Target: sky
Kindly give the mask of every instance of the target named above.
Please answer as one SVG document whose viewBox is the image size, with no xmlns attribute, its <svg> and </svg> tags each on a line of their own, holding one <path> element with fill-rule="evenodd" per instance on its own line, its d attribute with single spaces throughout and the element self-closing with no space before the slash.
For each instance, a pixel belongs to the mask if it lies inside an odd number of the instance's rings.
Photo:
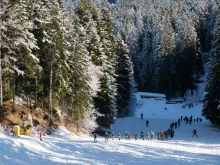
<svg viewBox="0 0 220 165">
<path fill-rule="evenodd" d="M 220 130 L 214 127 L 201 116 L 202 102 L 192 108 L 181 109 L 183 104 L 166 104 L 166 100 L 158 101 L 151 99 L 143 99 L 141 104 L 134 109 L 135 112 L 133 117 L 118 118 L 112 126 L 111 130 L 107 130 L 117 133 L 117 131 L 121 131 L 121 138 L 120 142 L 115 136 L 114 140 L 110 137 L 106 143 L 104 137 L 98 136 L 96 144 L 94 141 L 93 136 L 77 136 L 67 131 L 64 127 L 60 127 L 51 135 L 47 135 L 43 136 L 43 141 L 39 141 L 39 135 L 36 133 L 26 136 L 15 137 L 4 133 L 1 127 L 0 131 L 0 165 L 126 165 L 130 164 L 145 165 L 183 165 L 187 164 L 206 165 L 219 165 L 220 159 Z M 176 122 L 181 115 L 196 118 L 198 117 L 204 120 L 201 122 L 194 122 L 190 125 L 182 121 L 176 130 L 173 138 L 166 141 L 158 140 L 155 136 L 153 140 L 144 140 L 140 139 L 140 132 L 143 131 L 145 133 L 152 130 L 154 132 L 167 130 L 172 122 Z M 125 131 L 131 132 L 131 140 L 125 140 L 124 133 Z M 198 133 L 198 137 L 192 137 L 192 132 L 195 127 Z M 133 134 L 138 133 L 138 139 L 135 141 Z M 149 120 L 149 126 L 146 128 L 145 120 Z M 143 119 L 142 121 L 139 114 L 143 113 Z"/>
</svg>

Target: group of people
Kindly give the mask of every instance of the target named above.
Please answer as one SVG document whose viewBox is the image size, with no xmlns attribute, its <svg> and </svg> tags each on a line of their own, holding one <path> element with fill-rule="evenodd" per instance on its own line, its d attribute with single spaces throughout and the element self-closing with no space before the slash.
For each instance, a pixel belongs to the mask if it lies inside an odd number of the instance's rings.
<svg viewBox="0 0 220 165">
<path fill-rule="evenodd" d="M 114 139 L 114 137 L 115 133 L 113 132 L 110 133 L 106 132 L 105 133 L 104 138 L 105 136 L 105 142 L 108 142 L 109 137 L 109 133 L 110 135 L 113 141 Z M 154 132 L 152 131 L 149 132 L 148 133 L 147 131 L 146 136 L 148 140 L 152 140 L 154 137 Z M 130 140 L 131 139 L 131 135 L 130 132 L 125 131 L 125 138 L 126 140 Z M 145 136 L 143 130 L 140 134 L 140 138 L 144 140 L 145 138 Z M 93 133 L 94 141 L 95 142 L 97 142 L 97 133 L 95 132 Z M 118 140 L 120 141 L 121 139 L 121 134 L 119 130 L 117 133 Z M 132 134 L 134 135 L 134 139 L 137 140 L 138 138 L 138 134 L 136 133 Z"/>
<path fill-rule="evenodd" d="M 194 122 L 197 121 L 198 123 L 198 121 L 202 122 L 202 118 L 198 118 L 194 119 L 193 118 L 192 114 L 190 117 L 185 116 L 183 119 L 183 116 L 180 117 L 177 122 L 173 123 L 171 123 L 170 127 L 171 131 L 175 125 L 175 128 L 177 128 L 177 125 L 180 126 L 180 120 L 182 123 L 182 120 L 186 122 L 187 125 L 189 123 L 191 126 L 193 120 Z M 193 134 L 193 138 L 194 136 L 198 137 L 197 132 L 196 128 L 195 130 L 194 128 L 192 132 Z"/>
<path fill-rule="evenodd" d="M 169 137 L 172 138 L 174 137 L 174 133 L 176 132 L 173 130 L 178 128 L 176 127 L 180 127 L 180 122 L 181 124 L 182 120 L 186 122 L 187 125 L 189 122 L 190 126 L 193 120 L 198 122 L 198 121 L 202 122 L 202 120 L 201 118 L 193 119 L 192 114 L 189 118 L 186 116 L 185 115 L 184 119 L 182 115 L 176 122 L 172 122 L 167 130 L 162 132 L 155 132 L 158 140 L 167 140 Z M 146 139 L 151 140 L 155 139 L 154 138 L 154 132 L 152 131 L 148 132 L 146 132 Z M 130 140 L 131 136 L 130 132 L 125 131 L 125 138 L 126 140 Z M 108 142 L 109 134 L 108 132 L 105 132 L 105 142 Z M 143 131 L 141 131 L 140 135 L 140 139 L 145 139 L 145 135 Z M 193 138 L 194 136 L 198 137 L 196 128 L 195 130 L 194 128 L 192 132 L 193 134 Z M 121 135 L 119 130 L 117 133 L 118 140 L 121 140 Z M 138 134 L 135 132 L 134 134 L 133 132 L 134 138 L 136 141 L 138 138 Z M 94 133 L 94 142 L 97 142 L 97 135 L 98 134 Z M 114 140 L 114 137 L 115 133 L 113 132 L 110 133 L 112 140 Z M 146 127 L 150 126 L 149 125 L 149 121 L 147 119 L 146 121 Z M 141 114 L 141 121 L 143 118 L 143 114 Z"/>
</svg>

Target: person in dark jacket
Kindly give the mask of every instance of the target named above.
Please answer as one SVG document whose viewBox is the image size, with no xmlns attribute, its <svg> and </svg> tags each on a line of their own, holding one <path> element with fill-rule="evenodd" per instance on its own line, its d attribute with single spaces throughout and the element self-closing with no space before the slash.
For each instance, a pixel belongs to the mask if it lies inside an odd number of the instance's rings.
<svg viewBox="0 0 220 165">
<path fill-rule="evenodd" d="M 148 127 L 149 122 L 150 121 L 146 120 L 146 126 Z"/>
<path fill-rule="evenodd" d="M 192 132 L 193 134 L 193 138 L 194 136 L 195 134 L 197 138 L 198 137 L 196 129 L 195 128 Z"/>
<path fill-rule="evenodd" d="M 97 142 L 97 135 L 94 131 L 93 137 L 94 135 L 94 142 Z"/>
</svg>

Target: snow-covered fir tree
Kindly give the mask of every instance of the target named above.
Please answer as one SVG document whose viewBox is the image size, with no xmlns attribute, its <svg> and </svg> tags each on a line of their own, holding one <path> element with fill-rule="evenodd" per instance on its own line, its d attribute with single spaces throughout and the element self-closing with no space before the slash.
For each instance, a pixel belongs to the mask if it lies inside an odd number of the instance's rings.
<svg viewBox="0 0 220 165">
<path fill-rule="evenodd" d="M 11 4 L 9 0 L 1 0 L 0 4 L 1 8 L 0 16 L 1 20 L 0 35 L 0 43 L 1 41 L 0 50 L 0 73 L 1 99 L 0 104 L 2 107 L 3 96 L 3 92 L 7 95 L 8 91 L 10 94 L 10 90 L 15 88 L 10 86 L 10 81 L 3 84 L 4 77 L 5 73 L 7 77 L 13 76 L 8 73 L 10 72 L 15 73 L 19 75 L 29 74 L 33 69 L 29 69 L 31 64 L 35 65 L 40 61 L 32 52 L 33 49 L 38 49 L 34 35 L 30 33 L 31 25 L 27 18 L 26 12 L 23 4 L 19 0 L 16 4 Z M 3 86 L 9 82 L 9 85 L 5 86 L 3 91 Z"/>
<path fill-rule="evenodd" d="M 119 33 L 116 39 L 116 47 L 117 63 L 116 72 L 117 76 L 116 80 L 117 84 L 117 97 L 116 95 L 117 110 L 118 116 L 127 116 L 129 113 L 129 104 L 132 92 L 131 76 L 132 72 L 132 65 L 130 59 L 128 55 L 128 50 L 127 46 L 122 39 L 120 34 Z"/>
<path fill-rule="evenodd" d="M 213 34 L 212 48 L 210 52 L 210 57 L 211 55 L 209 66 L 209 70 L 207 78 L 207 82 L 206 91 L 207 93 L 204 100 L 203 115 L 213 123 L 214 125 L 219 126 L 220 126 L 220 101 L 220 69 L 219 71 L 220 65 L 220 46 L 219 48 L 220 42 L 220 13 L 218 13 L 214 31 Z"/>
</svg>

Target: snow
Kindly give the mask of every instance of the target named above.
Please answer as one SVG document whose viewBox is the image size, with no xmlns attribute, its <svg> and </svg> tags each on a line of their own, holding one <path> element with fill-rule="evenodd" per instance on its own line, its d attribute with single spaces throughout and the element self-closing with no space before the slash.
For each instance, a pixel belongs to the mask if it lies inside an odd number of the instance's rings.
<svg viewBox="0 0 220 165">
<path fill-rule="evenodd" d="M 202 165 L 217 165 L 220 161 L 220 130 L 213 127 L 201 116 L 202 104 L 194 105 L 193 108 L 188 108 L 182 109 L 182 104 L 166 104 L 166 102 L 162 100 L 148 99 L 142 99 L 143 104 L 135 108 L 135 117 L 118 118 L 110 131 L 121 132 L 121 140 L 119 141 L 116 136 L 113 141 L 110 137 L 108 143 L 105 142 L 104 137 L 98 136 L 97 138 L 98 142 L 94 144 L 92 136 L 86 136 L 80 137 L 72 134 L 63 127 L 61 127 L 52 135 L 43 136 L 43 141 L 39 141 L 39 135 L 35 134 L 28 136 L 13 137 L 4 133 L 2 129 L 0 132 L 0 144 L 1 148 L 0 153 L 0 165 L 37 165 L 41 164 L 43 165 L 82 164 L 93 165 L 116 164 L 125 165 L 129 164 L 148 165 L 168 165 L 172 164 L 179 165 L 191 164 Z M 140 134 L 141 130 L 145 133 L 152 130 L 154 132 L 167 130 L 171 122 L 176 122 L 181 115 L 196 118 L 198 117 L 204 120 L 201 122 L 192 122 L 192 125 L 186 124 L 182 121 L 179 127 L 175 131 L 174 138 L 163 141 L 157 140 L 155 136 L 153 140 L 140 140 Z M 124 135 L 125 130 L 131 133 L 131 140 L 125 140 Z M 192 130 L 197 128 L 198 137 L 192 137 Z M 138 140 L 134 140 L 133 133 L 138 133 Z M 147 128 L 145 124 L 146 119 L 150 120 Z M 143 119 L 142 121 L 139 114 L 143 113 Z"/>
</svg>

